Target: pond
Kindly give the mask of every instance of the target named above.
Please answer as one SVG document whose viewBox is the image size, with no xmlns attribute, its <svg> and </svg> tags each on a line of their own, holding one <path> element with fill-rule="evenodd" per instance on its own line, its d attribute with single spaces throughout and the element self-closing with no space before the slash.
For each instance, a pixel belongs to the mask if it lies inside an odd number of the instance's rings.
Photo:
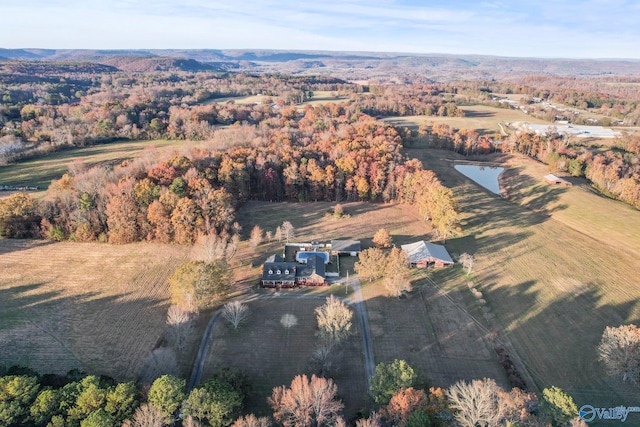
<svg viewBox="0 0 640 427">
<path fill-rule="evenodd" d="M 494 167 L 474 165 L 455 165 L 456 170 L 483 187 L 496 194 L 500 195 L 500 188 L 498 180 L 499 175 L 504 171 L 504 167 Z"/>
</svg>

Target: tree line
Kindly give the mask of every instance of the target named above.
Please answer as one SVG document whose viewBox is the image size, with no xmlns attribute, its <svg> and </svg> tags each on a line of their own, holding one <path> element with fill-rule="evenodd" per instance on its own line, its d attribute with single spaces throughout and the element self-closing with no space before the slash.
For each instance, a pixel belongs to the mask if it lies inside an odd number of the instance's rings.
<svg viewBox="0 0 640 427">
<path fill-rule="evenodd" d="M 362 113 L 349 116 L 342 106 L 334 104 L 327 106 L 306 106 L 303 118 L 293 110 L 283 109 L 280 117 L 262 121 L 259 126 L 235 126 L 217 131 L 212 140 L 166 158 L 150 150 L 134 161 L 124 163 L 110 170 L 100 167 L 87 168 L 81 161 L 71 164 L 68 173 L 51 184 L 46 196 L 37 208 L 23 212 L 22 230 L 32 230 L 33 214 L 41 216 L 41 234 L 53 240 L 104 241 L 123 243 L 144 240 L 192 244 L 199 235 L 230 234 L 236 208 L 249 199 L 272 201 L 346 201 L 401 202 L 417 206 L 426 220 L 431 220 L 442 235 L 450 235 L 457 219 L 453 193 L 441 184 L 433 173 L 423 169 L 421 162 L 407 159 L 400 152 L 402 141 L 395 129 Z M 8 214 L 0 218 L 0 232 L 10 236 L 23 235 L 2 224 L 20 223 L 20 215 Z M 7 212 L 13 212 L 24 196 L 12 196 L 1 202 Z"/>
</svg>

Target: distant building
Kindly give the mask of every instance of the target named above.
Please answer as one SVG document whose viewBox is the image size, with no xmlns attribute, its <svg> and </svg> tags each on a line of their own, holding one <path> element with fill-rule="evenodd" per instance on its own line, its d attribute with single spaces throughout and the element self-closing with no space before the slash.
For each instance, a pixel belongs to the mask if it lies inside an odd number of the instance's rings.
<svg viewBox="0 0 640 427">
<path fill-rule="evenodd" d="M 444 246 L 424 241 L 420 241 L 411 244 L 403 245 L 401 247 L 408 257 L 411 267 L 424 268 L 431 266 L 438 268 L 454 265 L 454 262 Z"/>
<path fill-rule="evenodd" d="M 572 184 L 568 181 L 553 174 L 548 174 L 543 177 L 546 183 L 551 184 L 557 185 L 572 186 Z"/>
</svg>

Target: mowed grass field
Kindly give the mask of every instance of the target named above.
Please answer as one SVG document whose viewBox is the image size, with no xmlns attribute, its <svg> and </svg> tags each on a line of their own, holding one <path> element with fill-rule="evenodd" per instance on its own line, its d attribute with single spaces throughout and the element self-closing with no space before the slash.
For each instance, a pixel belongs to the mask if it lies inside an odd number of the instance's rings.
<svg viewBox="0 0 640 427">
<path fill-rule="evenodd" d="M 0 167 L 0 185 L 15 186 L 35 186 L 42 190 L 46 190 L 52 180 L 60 178 L 68 169 L 69 164 L 78 159 L 84 161 L 87 166 L 101 165 L 116 165 L 126 160 L 130 160 L 138 156 L 145 150 L 154 147 L 161 149 L 186 143 L 182 141 L 157 140 L 155 141 L 136 141 L 116 142 L 55 152 L 39 157 Z"/>
<path fill-rule="evenodd" d="M 316 334 L 317 326 L 314 309 L 324 303 L 324 298 L 310 299 L 287 298 L 296 295 L 295 289 L 277 297 L 249 302 L 250 318 L 246 324 L 234 331 L 222 318 L 217 322 L 208 355 L 206 368 L 202 375 L 204 382 L 214 370 L 224 367 L 239 367 L 249 374 L 253 388 L 247 406 L 247 410 L 265 416 L 273 414 L 266 400 L 271 394 L 273 388 L 282 385 L 289 386 L 293 377 L 299 374 L 306 374 L 310 377 L 315 371 L 310 358 L 320 342 Z M 353 326 L 354 334 L 337 351 L 333 366 L 328 374 L 337 384 L 339 394 L 345 406 L 345 414 L 350 417 L 360 410 L 364 409 L 367 403 L 367 395 L 361 341 L 357 320 L 354 313 Z M 281 324 L 282 315 L 294 315 L 297 321 L 297 325 L 287 328 Z"/>
<path fill-rule="evenodd" d="M 77 368 L 93 374 L 106 374 L 120 380 L 135 379 L 147 354 L 154 349 L 164 333 L 166 312 L 169 305 L 168 278 L 175 268 L 188 255 L 189 249 L 184 247 L 143 243 L 117 246 L 101 244 L 0 239 L 0 365 L 10 366 L 16 364 L 29 366 L 43 373 L 65 373 L 71 369 Z"/>
<path fill-rule="evenodd" d="M 447 243 L 452 252 L 473 254 L 477 260 L 472 280 L 483 293 L 495 318 L 493 324 L 506 334 L 527 366 L 540 389 L 554 385 L 569 391 L 578 404 L 609 405 L 632 404 L 640 398 L 638 391 L 606 376 L 603 365 L 597 360 L 597 346 L 605 327 L 640 321 L 638 272 L 640 268 L 640 212 L 592 192 L 584 180 L 574 180 L 574 187 L 552 187 L 542 183 L 542 175 L 547 172 L 543 166 L 521 156 L 487 157 L 480 160 L 503 163 L 511 168 L 501 178 L 510 198 L 504 199 L 486 191 L 456 172 L 451 166 L 460 156 L 448 152 L 431 150 L 408 150 L 409 154 L 422 158 L 427 168 L 433 167 L 455 191 L 459 197 L 463 234 Z M 467 292 L 464 279 L 450 276 L 445 282 L 447 289 Z"/>
<path fill-rule="evenodd" d="M 465 117 L 412 116 L 400 117 L 387 117 L 382 120 L 397 126 L 401 126 L 416 130 L 423 124 L 431 125 L 435 123 L 443 123 L 458 129 L 470 129 L 474 130 L 480 134 L 500 134 L 501 131 L 498 123 L 508 123 L 518 121 L 524 121 L 535 124 L 546 124 L 553 125 L 551 122 L 545 121 L 526 114 L 519 110 L 505 109 L 482 105 L 460 107 L 465 113 Z"/>
</svg>

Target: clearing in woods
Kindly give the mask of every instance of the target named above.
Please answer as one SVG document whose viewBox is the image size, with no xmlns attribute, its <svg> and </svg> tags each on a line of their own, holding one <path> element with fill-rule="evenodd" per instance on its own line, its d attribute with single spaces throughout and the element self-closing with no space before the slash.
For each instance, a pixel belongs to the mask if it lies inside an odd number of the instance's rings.
<svg viewBox="0 0 640 427">
<path fill-rule="evenodd" d="M 68 170 L 68 166 L 75 160 L 80 159 L 88 166 L 103 165 L 113 166 L 139 156 L 143 151 L 152 147 L 160 148 L 184 145 L 185 141 L 174 141 L 156 140 L 154 141 L 136 141 L 116 142 L 66 150 L 52 153 L 0 167 L 0 185 L 15 186 L 35 186 L 42 190 L 46 190 L 53 179 L 58 179 Z"/>
<path fill-rule="evenodd" d="M 456 193 L 462 218 L 463 235 L 449 240 L 447 246 L 455 253 L 469 252 L 478 260 L 470 279 L 484 295 L 493 318 L 492 325 L 506 332 L 540 389 L 555 385 L 567 390 L 579 404 L 617 405 L 639 400 L 640 393 L 616 380 L 607 378 L 603 366 L 597 359 L 597 346 L 605 327 L 640 321 L 638 272 L 640 268 L 640 212 L 595 193 L 584 179 L 568 178 L 574 183 L 573 187 L 553 187 L 543 183 L 542 176 L 548 172 L 545 166 L 523 156 L 486 156 L 475 159 L 511 167 L 500 178 L 509 198 L 504 199 L 481 188 L 453 169 L 453 162 L 464 157 L 446 151 L 411 149 L 407 153 L 423 160 L 427 168 L 432 167 Z M 467 278 L 449 270 L 437 273 L 435 279 L 449 290 L 457 290 L 473 300 L 466 286 Z"/>
<path fill-rule="evenodd" d="M 436 123 L 441 123 L 446 124 L 453 128 L 462 129 L 470 129 L 474 130 L 480 134 L 500 134 L 501 131 L 498 123 L 508 123 L 518 121 L 536 124 L 548 124 L 552 126 L 552 122 L 547 121 L 530 116 L 519 110 L 515 110 L 506 108 L 500 108 L 482 105 L 468 106 L 460 107 L 465 113 L 465 117 L 412 116 L 400 117 L 386 117 L 382 121 L 398 126 L 403 126 L 413 130 L 418 130 L 419 126 L 423 124 L 430 126 Z"/>
<path fill-rule="evenodd" d="M 44 241 L 0 239 L 0 357 L 0 365 L 10 366 L 16 364 L 28 366 L 42 373 L 64 373 L 76 367 L 92 374 L 105 374 L 120 380 L 135 379 L 147 354 L 154 348 L 164 334 L 166 314 L 169 303 L 168 278 L 178 264 L 184 260 L 189 251 L 186 247 L 143 243 L 124 245 L 112 245 L 93 243 L 53 243 Z"/>
</svg>

